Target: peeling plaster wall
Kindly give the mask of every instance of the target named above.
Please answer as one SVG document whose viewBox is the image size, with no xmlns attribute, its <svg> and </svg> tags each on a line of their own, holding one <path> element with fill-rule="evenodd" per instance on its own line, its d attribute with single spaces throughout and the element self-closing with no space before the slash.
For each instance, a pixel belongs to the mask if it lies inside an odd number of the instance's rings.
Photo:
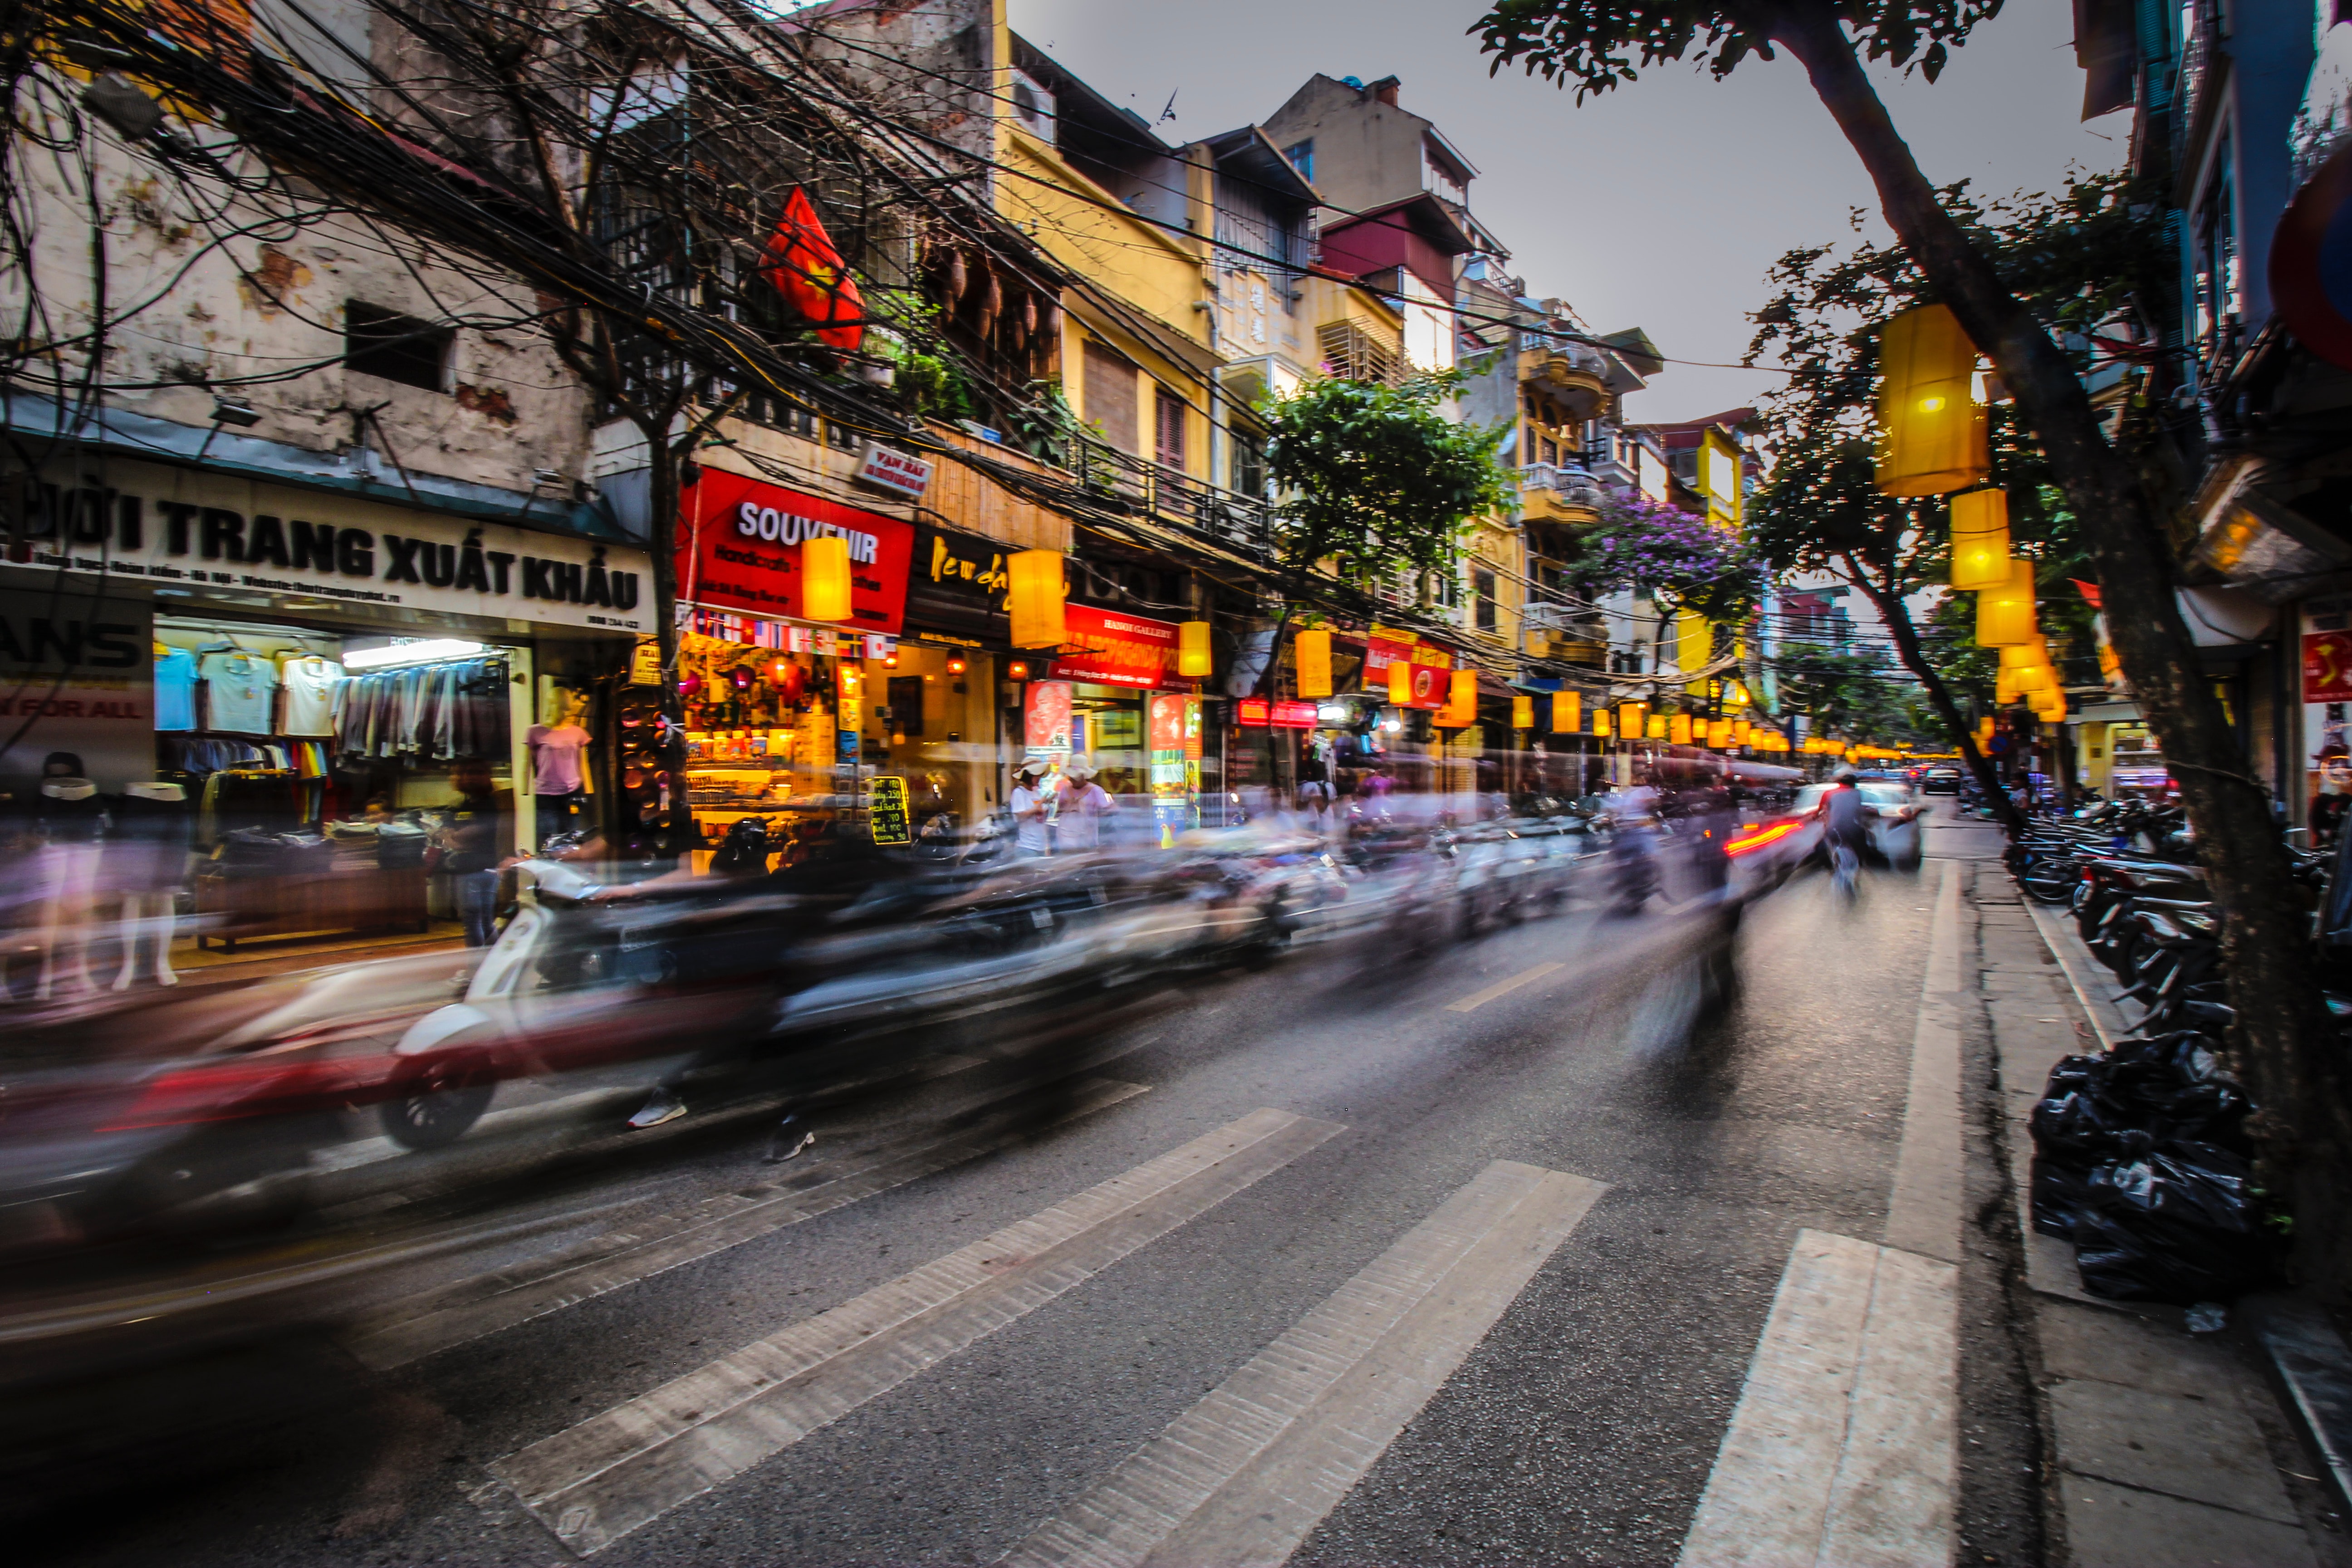
<svg viewBox="0 0 2352 1568">
<path fill-rule="evenodd" d="M 211 426 L 215 388 L 246 398 L 263 417 L 249 434 L 328 453 L 365 442 L 410 470 L 521 491 L 532 489 L 535 469 L 556 469 L 568 480 L 585 473 L 586 399 L 534 326 L 519 321 L 535 310 L 530 290 L 509 278 L 433 264 L 419 243 L 297 202 L 268 210 L 242 196 L 220 203 L 214 189 L 189 191 L 93 120 L 88 143 L 98 198 L 95 236 L 89 198 L 48 158 L 29 158 L 33 270 L 0 279 L 0 309 L 21 320 L 32 290 L 34 342 L 63 342 L 68 398 L 88 367 L 86 341 L 103 306 L 105 405 L 196 426 Z M 401 384 L 344 368 L 344 304 L 351 300 L 457 329 L 439 393 Z M 366 408 L 383 431 L 362 431 Z M 20 377 L 25 390 L 57 391 Z"/>
</svg>

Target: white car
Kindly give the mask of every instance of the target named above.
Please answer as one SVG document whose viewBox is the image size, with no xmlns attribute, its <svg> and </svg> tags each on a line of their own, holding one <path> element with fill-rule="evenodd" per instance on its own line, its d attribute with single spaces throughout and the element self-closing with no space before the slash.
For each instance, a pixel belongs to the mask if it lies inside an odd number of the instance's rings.
<svg viewBox="0 0 2352 1568">
<path fill-rule="evenodd" d="M 1924 851 L 1923 809 L 1906 784 L 1896 781 L 1862 780 L 1853 786 L 1862 795 L 1866 830 L 1865 848 L 1869 854 L 1891 866 L 1906 870 L 1918 868 Z M 1818 822 L 1818 811 L 1826 794 L 1837 785 L 1813 784 L 1800 792 L 1794 809 Z M 1819 830 L 1811 836 L 1819 847 Z"/>
</svg>

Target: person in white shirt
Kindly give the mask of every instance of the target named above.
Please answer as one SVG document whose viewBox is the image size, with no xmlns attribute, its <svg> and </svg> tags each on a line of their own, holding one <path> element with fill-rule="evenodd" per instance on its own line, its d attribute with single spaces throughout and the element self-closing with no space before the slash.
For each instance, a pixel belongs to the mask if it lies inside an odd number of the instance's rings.
<svg viewBox="0 0 2352 1568">
<path fill-rule="evenodd" d="M 1017 766 L 1009 802 L 1015 826 L 1015 845 L 1018 854 L 1043 856 L 1048 854 L 1047 818 L 1050 793 L 1045 782 L 1050 765 L 1042 760 L 1029 760 Z"/>
<path fill-rule="evenodd" d="M 1082 760 L 1075 760 L 1066 768 L 1055 820 L 1055 843 L 1058 850 L 1090 850 L 1100 847 L 1103 820 L 1117 809 L 1111 798 L 1095 781 L 1097 770 Z"/>
</svg>

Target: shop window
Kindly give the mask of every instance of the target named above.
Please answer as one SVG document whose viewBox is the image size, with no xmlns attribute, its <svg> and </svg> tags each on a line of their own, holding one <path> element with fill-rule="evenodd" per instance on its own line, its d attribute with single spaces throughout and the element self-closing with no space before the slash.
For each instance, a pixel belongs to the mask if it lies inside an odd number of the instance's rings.
<svg viewBox="0 0 2352 1568">
<path fill-rule="evenodd" d="M 837 422 L 829 419 L 824 422 L 826 441 L 828 445 L 845 451 L 859 450 L 860 441 L 857 432 Z"/>
<path fill-rule="evenodd" d="M 1264 497 L 1267 485 L 1265 444 L 1262 437 L 1236 428 L 1231 435 L 1232 469 L 1232 487 L 1237 493 L 1251 497 Z"/>
<path fill-rule="evenodd" d="M 348 370 L 432 392 L 446 391 L 446 368 L 455 331 L 357 300 L 346 303 L 346 347 L 343 363 Z"/>
<path fill-rule="evenodd" d="M 1155 458 L 1160 466 L 1181 472 L 1186 468 L 1187 443 L 1187 405 L 1181 398 L 1164 386 L 1155 386 Z"/>
</svg>

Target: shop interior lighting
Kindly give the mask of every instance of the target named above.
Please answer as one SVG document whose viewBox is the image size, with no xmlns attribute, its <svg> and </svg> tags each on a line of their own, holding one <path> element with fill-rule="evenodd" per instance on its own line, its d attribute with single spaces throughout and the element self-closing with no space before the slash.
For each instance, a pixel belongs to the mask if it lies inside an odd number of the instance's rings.
<svg viewBox="0 0 2352 1568">
<path fill-rule="evenodd" d="M 488 650 L 485 644 L 457 639 L 426 639 L 376 647 L 346 650 L 341 661 L 346 669 L 363 669 L 478 656 Z"/>
<path fill-rule="evenodd" d="M 1337 724 L 1349 722 L 1353 717 L 1353 710 L 1349 705 L 1338 703 L 1325 703 L 1318 706 L 1317 715 L 1319 723 Z"/>
</svg>

